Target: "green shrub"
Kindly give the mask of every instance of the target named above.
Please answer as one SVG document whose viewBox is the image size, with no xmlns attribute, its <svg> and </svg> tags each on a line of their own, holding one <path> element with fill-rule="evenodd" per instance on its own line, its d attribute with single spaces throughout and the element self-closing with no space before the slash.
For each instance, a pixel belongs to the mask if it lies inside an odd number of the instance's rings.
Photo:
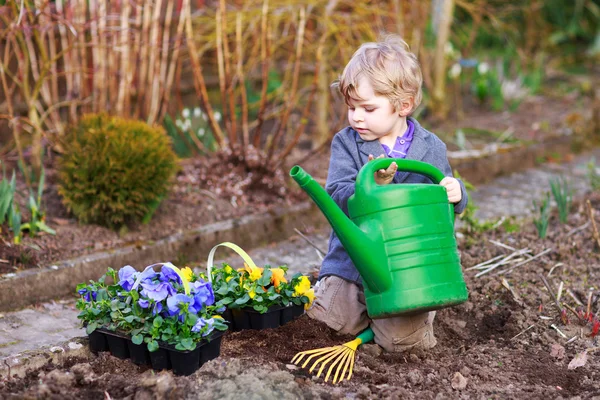
<svg viewBox="0 0 600 400">
<path fill-rule="evenodd" d="M 59 163 L 59 192 L 67 208 L 83 223 L 95 223 L 113 228 L 117 228 L 143 220 L 147 221 L 169 190 L 170 180 L 177 170 L 177 158 L 171 148 L 170 140 L 161 126 L 150 126 L 143 122 L 99 114 L 84 116 L 80 122 L 68 131 L 64 141 L 64 154 Z"/>
</svg>

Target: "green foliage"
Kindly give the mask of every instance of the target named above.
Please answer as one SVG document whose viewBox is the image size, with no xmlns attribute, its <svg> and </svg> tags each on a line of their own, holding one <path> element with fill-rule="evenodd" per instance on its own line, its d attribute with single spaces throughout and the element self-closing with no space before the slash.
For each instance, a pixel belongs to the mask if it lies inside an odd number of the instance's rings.
<svg viewBox="0 0 600 400">
<path fill-rule="evenodd" d="M 16 183 L 14 170 L 10 182 L 6 178 L 6 174 L 4 170 L 3 174 L 3 178 L 0 184 L 0 226 L 8 219 L 9 219 L 12 213 L 11 209 L 13 201 L 16 188 Z"/>
<path fill-rule="evenodd" d="M 150 126 L 143 122 L 100 114 L 84 116 L 79 123 L 68 131 L 63 144 L 65 152 L 59 163 L 59 191 L 65 205 L 82 223 L 95 223 L 118 229 L 127 224 L 149 219 L 149 215 L 157 208 L 157 204 L 170 190 L 170 180 L 177 170 L 177 158 L 171 148 L 171 142 L 164 129 L 158 126 Z"/>
<path fill-rule="evenodd" d="M 595 163 L 595 158 L 592 158 L 587 164 L 587 178 L 591 188 L 594 191 L 600 190 L 600 174 L 597 167 Z M 0 221 L 1 219 L 1 212 L 0 214 Z"/>
<path fill-rule="evenodd" d="M 504 109 L 504 100 L 501 83 L 495 70 L 486 66 L 483 62 L 475 71 L 471 85 L 471 89 L 474 95 L 475 95 L 481 104 L 489 100 L 493 109 L 497 111 Z"/>
<path fill-rule="evenodd" d="M 36 198 L 31 190 L 27 205 L 31 217 L 30 221 L 22 225 L 20 229 L 29 231 L 30 236 L 34 237 L 38 232 L 42 231 L 54 235 L 57 233 L 45 224 L 45 212 L 42 211 L 42 196 L 45 183 L 45 170 L 41 169 L 40 179 L 38 185 L 37 197 Z"/>
<path fill-rule="evenodd" d="M 546 237 L 547 231 L 550 215 L 550 193 L 546 192 L 545 198 L 540 201 L 542 202 L 533 201 L 534 208 L 539 214 L 538 218 L 534 218 L 534 224 L 537 229 L 538 233 L 538 237 L 542 239 Z"/>
<path fill-rule="evenodd" d="M 297 273 L 288 281 L 285 275 L 288 267 L 282 266 L 273 269 L 268 265 L 263 268 L 254 267 L 245 265 L 244 269 L 235 270 L 225 262 L 221 268 L 216 268 L 211 271 L 215 296 L 218 306 L 225 306 L 229 308 L 250 308 L 260 313 L 264 313 L 274 306 L 281 306 L 310 304 L 314 297 L 314 292 L 307 277 Z"/>
<path fill-rule="evenodd" d="M 28 199 L 27 205 L 31 218 L 29 222 L 23 223 L 19 206 L 14 202 L 14 198 L 16 189 L 16 178 L 14 170 L 9 184 L 4 170 L 3 172 L 3 178 L 0 182 L 0 228 L 7 220 L 9 229 L 13 231 L 13 243 L 20 244 L 22 240 L 22 231 L 28 231 L 31 237 L 35 236 L 38 232 L 42 231 L 54 235 L 55 231 L 45 224 L 45 214 L 42 210 L 42 196 L 45 179 L 45 172 L 42 168 L 38 187 L 37 196 L 35 197 L 30 187 L 30 195 Z"/>
<path fill-rule="evenodd" d="M 173 147 L 176 153 L 180 157 L 188 157 L 199 153 L 208 154 L 217 150 L 217 144 L 209 124 L 207 115 L 203 113 L 200 107 L 195 107 L 194 109 L 184 108 L 175 121 L 167 114 L 164 120 L 164 127 L 171 138 L 173 142 Z M 221 121 L 221 115 L 217 110 L 215 116 L 216 121 Z"/>
<path fill-rule="evenodd" d="M 562 177 L 552 178 L 550 181 L 551 191 L 558 208 L 559 214 L 559 219 L 561 223 L 566 223 L 570 210 L 572 203 L 572 199 L 573 195 L 572 190 L 569 185 L 566 178 Z"/>
</svg>

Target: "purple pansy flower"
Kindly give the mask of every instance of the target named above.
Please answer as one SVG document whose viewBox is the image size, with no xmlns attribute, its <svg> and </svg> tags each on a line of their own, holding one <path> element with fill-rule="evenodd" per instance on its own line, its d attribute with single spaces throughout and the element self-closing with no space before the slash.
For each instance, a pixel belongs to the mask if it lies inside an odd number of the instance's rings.
<svg viewBox="0 0 600 400">
<path fill-rule="evenodd" d="M 97 296 L 97 292 L 95 291 L 91 291 L 87 288 L 83 288 L 79 290 L 78 289 L 78 293 L 83 296 L 84 296 L 85 301 L 90 302 L 90 301 L 92 298 L 95 302 Z"/>
<path fill-rule="evenodd" d="M 206 336 L 210 334 L 213 330 L 214 320 L 214 318 L 207 319 L 201 318 L 199 318 L 195 325 L 191 328 L 192 332 L 197 332 L 201 331 L 204 327 L 204 326 L 208 326 L 208 329 L 202 335 L 202 336 Z"/>
<path fill-rule="evenodd" d="M 143 299 L 139 299 L 138 302 L 139 306 L 145 309 L 149 307 L 150 303 L 149 300 Z"/>
<path fill-rule="evenodd" d="M 183 283 L 181 279 L 174 269 L 171 268 L 172 263 L 166 263 L 166 264 L 162 266 L 161 271 L 162 274 L 161 279 L 163 281 L 173 281 L 177 282 L 181 285 Z"/>
<path fill-rule="evenodd" d="M 200 279 L 193 283 L 191 290 L 194 296 L 195 302 L 194 306 L 198 309 L 200 309 L 204 306 L 208 306 L 213 305 L 215 301 L 213 289 L 211 284 Z"/>
<path fill-rule="evenodd" d="M 154 301 L 159 302 L 163 300 L 169 296 L 176 293 L 175 289 L 169 283 L 163 282 L 155 282 L 147 281 L 140 284 L 144 288 L 141 292 L 142 295 Z"/>
<path fill-rule="evenodd" d="M 194 298 L 191 297 L 184 294 L 177 294 L 168 298 L 167 297 L 167 302 L 168 312 L 170 316 L 178 315 L 179 320 L 183 322 L 184 316 L 181 312 L 182 306 L 184 304 L 188 304 L 187 308 L 189 312 L 196 314 L 197 310 L 194 306 Z"/>
<path fill-rule="evenodd" d="M 119 270 L 118 274 L 119 280 L 118 284 L 122 287 L 127 291 L 132 290 L 138 272 L 130 265 L 126 265 Z"/>
</svg>

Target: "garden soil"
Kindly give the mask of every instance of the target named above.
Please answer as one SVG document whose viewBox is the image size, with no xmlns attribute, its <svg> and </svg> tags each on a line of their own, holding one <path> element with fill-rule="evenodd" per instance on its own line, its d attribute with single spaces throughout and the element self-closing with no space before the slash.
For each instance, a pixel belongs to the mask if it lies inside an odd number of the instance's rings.
<svg viewBox="0 0 600 400">
<path fill-rule="evenodd" d="M 342 344 L 353 337 L 339 336 L 327 327 L 304 316 L 284 326 L 271 330 L 231 332 L 224 336 L 220 357 L 206 364 L 190 377 L 175 377 L 169 372 L 156 372 L 113 357 L 106 353 L 70 360 L 62 365 L 49 365 L 29 372 L 25 378 L 4 378 L 0 383 L 0 398 L 99 399 L 193 399 L 216 398 L 235 399 L 364 398 L 417 399 L 453 398 L 475 399 L 504 398 L 590 399 L 600 397 L 600 337 L 592 323 L 580 317 L 589 310 L 596 322 L 600 309 L 600 238 L 594 236 L 594 224 L 600 223 L 600 195 L 589 194 L 586 199 L 575 204 L 566 224 L 560 224 L 557 215 L 551 215 L 547 238 L 539 239 L 533 224 L 527 223 L 521 227 L 505 224 L 492 231 L 463 238 L 459 244 L 469 295 L 467 303 L 438 311 L 434 326 L 438 344 L 432 350 L 395 354 L 383 352 L 376 344 L 365 344 L 358 349 L 352 379 L 333 386 L 289 362 L 298 351 Z M 474 276 L 484 270 L 471 268 L 495 257 L 507 257 L 522 249 L 528 249 L 527 256 L 511 256 L 512 264 L 501 265 L 478 277 Z M 560 296 L 562 314 L 556 305 L 555 296 Z"/>
</svg>

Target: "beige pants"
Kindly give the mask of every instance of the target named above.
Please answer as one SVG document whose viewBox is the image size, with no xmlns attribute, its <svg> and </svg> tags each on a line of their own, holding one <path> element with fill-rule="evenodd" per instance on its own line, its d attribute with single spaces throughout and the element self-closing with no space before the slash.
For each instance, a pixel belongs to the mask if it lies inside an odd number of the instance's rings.
<svg viewBox="0 0 600 400">
<path fill-rule="evenodd" d="M 401 352 L 410 350 L 414 348 L 427 349 L 434 347 L 436 342 L 433 332 L 433 322 L 436 312 L 429 312 L 408 316 L 402 316 L 370 320 L 367 314 L 364 292 L 358 285 L 335 276 L 327 276 L 319 281 L 315 291 L 315 299 L 307 314 L 312 318 L 324 322 L 331 328 L 341 333 L 355 335 L 366 329 L 370 325 L 374 333 L 374 341 L 388 352 Z"/>
</svg>

